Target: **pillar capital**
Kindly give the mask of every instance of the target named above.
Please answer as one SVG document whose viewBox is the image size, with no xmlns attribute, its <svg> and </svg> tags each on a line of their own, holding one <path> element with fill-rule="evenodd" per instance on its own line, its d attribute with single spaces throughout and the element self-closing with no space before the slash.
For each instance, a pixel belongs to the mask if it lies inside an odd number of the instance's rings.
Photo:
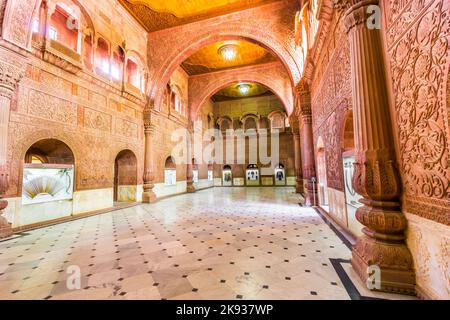
<svg viewBox="0 0 450 320">
<path fill-rule="evenodd" d="M 300 97 L 311 94 L 310 93 L 310 89 L 308 81 L 307 82 L 306 78 L 302 78 L 298 83 L 295 88 L 295 92 L 299 98 Z"/>
<path fill-rule="evenodd" d="M 11 99 L 18 84 L 23 77 L 24 77 L 25 71 L 23 66 L 18 67 L 2 61 L 0 61 L 0 95 Z"/>
</svg>

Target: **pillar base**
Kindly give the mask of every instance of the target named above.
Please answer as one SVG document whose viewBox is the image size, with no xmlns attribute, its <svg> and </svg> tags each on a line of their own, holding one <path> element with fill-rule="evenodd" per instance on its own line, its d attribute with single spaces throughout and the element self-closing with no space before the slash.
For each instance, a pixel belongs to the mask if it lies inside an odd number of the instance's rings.
<svg viewBox="0 0 450 320">
<path fill-rule="evenodd" d="M 152 191 L 146 191 L 148 192 L 143 192 L 142 197 L 142 202 L 145 203 L 152 203 L 156 202 L 157 198 L 155 193 Z"/>
<path fill-rule="evenodd" d="M 413 260 L 410 251 L 404 243 L 393 243 L 380 241 L 366 236 L 359 238 L 352 252 L 352 265 L 355 271 L 366 286 L 368 282 L 372 282 L 369 276 L 374 277 L 373 273 L 369 275 L 368 270 L 369 266 L 379 266 L 381 273 L 381 280 L 380 285 L 370 290 L 392 293 L 412 295 L 416 295 L 415 286 L 415 275 L 413 267 Z"/>
<path fill-rule="evenodd" d="M 2 216 L 1 217 L 2 211 L 2 210 L 6 208 L 8 204 L 9 203 L 5 200 L 0 200 L 0 239 L 10 237 L 13 233 L 11 223 L 8 222 L 7 219 Z"/>
<path fill-rule="evenodd" d="M 8 223 L 6 219 L 4 217 L 0 217 L 0 239 L 7 238 L 13 235 L 13 230 L 10 223 Z"/>
<path fill-rule="evenodd" d="M 318 197 L 317 192 L 315 195 L 313 192 L 307 191 L 305 195 L 305 205 L 310 207 L 319 205 L 318 204 L 318 200 L 317 195 Z"/>
</svg>

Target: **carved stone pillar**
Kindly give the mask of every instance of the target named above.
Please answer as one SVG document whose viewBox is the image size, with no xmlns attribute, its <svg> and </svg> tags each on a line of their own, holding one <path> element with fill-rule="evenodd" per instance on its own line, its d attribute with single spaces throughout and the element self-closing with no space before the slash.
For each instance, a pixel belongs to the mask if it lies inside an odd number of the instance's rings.
<svg viewBox="0 0 450 320">
<path fill-rule="evenodd" d="M 306 200 L 305 204 L 308 206 L 314 206 L 317 202 L 317 182 L 313 183 L 313 179 L 316 179 L 313 134 L 312 123 L 311 98 L 309 88 L 305 81 L 301 81 L 297 87 L 297 95 L 298 95 L 301 117 L 303 141 L 303 152 L 302 156 L 303 164 L 303 177 L 306 181 L 305 200 Z"/>
<path fill-rule="evenodd" d="M 145 203 L 151 203 L 156 201 L 156 196 L 153 191 L 154 185 L 153 181 L 154 181 L 153 161 L 152 142 L 152 138 L 154 131 L 154 127 L 151 122 L 151 109 L 147 107 L 144 111 L 144 125 L 145 143 L 144 166 L 144 172 L 143 181 L 144 179 L 142 201 Z"/>
<path fill-rule="evenodd" d="M 8 133 L 10 110 L 11 100 L 14 94 L 17 85 L 24 75 L 23 66 L 19 67 L 0 61 L 0 238 L 4 238 L 10 236 L 12 233 L 12 228 L 10 223 L 2 216 L 3 210 L 7 208 L 8 202 L 2 199 L 9 188 L 8 180 L 9 176 L 8 161 Z"/>
<path fill-rule="evenodd" d="M 352 266 L 363 281 L 373 283 L 373 268 L 381 270 L 381 284 L 372 289 L 390 292 L 414 293 L 415 278 L 411 253 L 405 244 L 404 232 L 408 223 L 400 208 L 401 184 L 397 167 L 385 72 L 386 68 L 383 59 L 383 51 L 380 30 L 368 28 L 367 20 L 372 13 L 368 6 L 378 5 L 378 0 L 356 0 L 341 2 L 341 9 L 345 9 L 345 27 L 349 37 L 352 74 L 353 112 L 355 133 L 355 171 L 353 181 L 354 189 L 364 197 L 360 201 L 364 206 L 357 210 L 356 217 L 364 226 L 364 236 L 359 239 L 353 250 Z"/>
<path fill-rule="evenodd" d="M 303 177 L 301 153 L 301 149 L 300 145 L 301 143 L 300 139 L 300 135 L 299 133 L 295 133 L 293 137 L 294 137 L 294 145 L 295 161 L 296 183 L 296 192 L 302 194 L 304 193 Z"/>
<path fill-rule="evenodd" d="M 194 131 L 192 121 L 189 121 L 189 124 L 187 129 L 187 133 L 188 135 L 186 139 L 187 161 L 186 171 L 187 187 L 187 192 L 189 193 L 193 193 L 196 191 L 193 180 L 193 166 L 192 159 L 193 161 L 192 151 L 193 141 Z"/>
</svg>

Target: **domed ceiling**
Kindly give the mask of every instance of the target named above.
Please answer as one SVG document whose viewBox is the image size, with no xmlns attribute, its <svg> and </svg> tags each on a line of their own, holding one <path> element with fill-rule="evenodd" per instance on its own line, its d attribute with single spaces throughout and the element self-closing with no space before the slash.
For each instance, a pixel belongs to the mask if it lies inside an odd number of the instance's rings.
<svg viewBox="0 0 450 320">
<path fill-rule="evenodd" d="M 258 45 L 247 41 L 237 40 L 235 41 L 217 42 L 204 47 L 185 60 L 182 64 L 183 69 L 190 75 L 193 75 L 205 73 L 246 66 L 270 62 L 278 60 L 270 52 Z M 227 48 L 231 46 L 235 54 L 229 59 L 224 58 L 220 48 Z"/>
<path fill-rule="evenodd" d="M 237 83 L 234 83 L 222 89 L 216 93 L 212 96 L 212 100 L 215 102 L 230 100 L 246 98 L 263 96 L 268 95 L 273 95 L 272 91 L 266 87 L 260 84 L 251 82 L 241 82 Z"/>
<path fill-rule="evenodd" d="M 250 8 L 281 0 L 119 0 L 124 7 L 150 32 L 188 23 Z"/>
</svg>

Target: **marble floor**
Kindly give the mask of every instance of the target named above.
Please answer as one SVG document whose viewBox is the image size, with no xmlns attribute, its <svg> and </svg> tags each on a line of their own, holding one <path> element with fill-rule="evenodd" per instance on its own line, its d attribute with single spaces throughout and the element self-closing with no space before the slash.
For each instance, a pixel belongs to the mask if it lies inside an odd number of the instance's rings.
<svg viewBox="0 0 450 320">
<path fill-rule="evenodd" d="M 324 221 L 314 209 L 298 206 L 299 198 L 291 188 L 215 188 L 165 199 L 150 205 L 140 205 L 31 231 L 0 243 L 0 299 L 265 299 L 353 299 L 372 294 L 360 291 L 365 289 L 352 273 L 348 262 L 352 252 Z M 338 263 L 343 268 L 335 268 Z"/>
</svg>

